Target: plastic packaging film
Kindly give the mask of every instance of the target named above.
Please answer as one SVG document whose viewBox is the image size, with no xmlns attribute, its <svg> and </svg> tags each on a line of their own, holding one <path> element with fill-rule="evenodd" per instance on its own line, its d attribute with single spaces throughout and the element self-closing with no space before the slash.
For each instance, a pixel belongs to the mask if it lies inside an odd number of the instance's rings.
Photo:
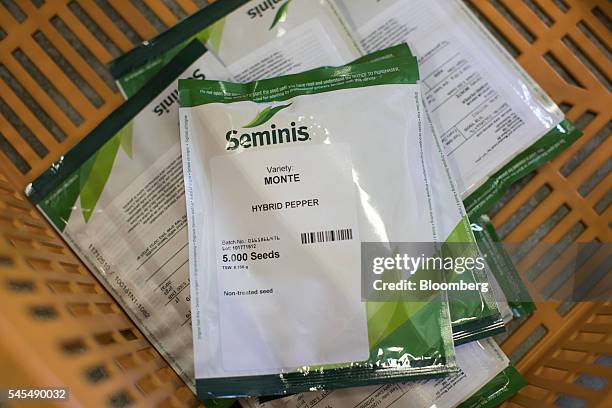
<svg viewBox="0 0 612 408">
<path fill-rule="evenodd" d="M 188 214 L 193 303 L 196 380 L 200 397 L 294 393 L 311 389 L 344 387 L 447 371 L 454 366 L 449 316 L 445 293 L 423 292 L 411 302 L 361 302 L 359 253 L 361 242 L 435 242 L 440 225 L 429 200 L 418 199 L 432 196 L 451 197 L 449 183 L 432 183 L 428 173 L 443 160 L 439 152 L 423 142 L 422 109 L 416 60 L 409 56 L 336 68 L 321 68 L 304 73 L 244 84 L 211 81 L 183 80 L 179 82 L 181 135 Z M 461 231 L 465 221 L 456 216 L 455 225 Z M 385 166 L 372 166 L 372 161 L 385 161 Z M 447 209 L 462 203 L 449 200 Z M 381 137 L 370 138 L 373 131 Z"/>
<path fill-rule="evenodd" d="M 252 398 L 239 400 L 247 408 L 298 408 L 318 404 L 332 408 L 352 408 L 370 406 L 385 408 L 391 406 L 410 406 L 448 408 L 459 406 L 476 406 L 471 401 L 487 399 L 492 395 L 500 394 L 508 387 L 508 383 L 500 380 L 508 375 L 503 372 L 508 369 L 508 360 L 493 340 L 487 339 L 459 346 L 456 350 L 457 362 L 459 372 L 437 379 L 405 382 L 393 384 L 348 389 L 306 393 L 269 401 L 262 399 Z"/>
<path fill-rule="evenodd" d="M 93 273 L 119 302 L 141 330 L 188 385 L 195 390 L 193 363 L 185 200 L 178 129 L 178 78 L 209 78 L 230 79 L 229 74 L 212 54 L 197 40 L 186 47 L 154 77 L 152 83 L 127 101 L 27 188 L 26 193 Z M 151 143 L 151 135 L 155 135 L 155 143 Z"/>
<path fill-rule="evenodd" d="M 481 215 L 490 205 L 502 186 L 507 186 L 506 178 L 523 169 L 518 166 L 512 171 L 498 172 L 507 164 L 541 138 L 548 139 L 546 145 L 557 154 L 580 135 L 568 122 L 563 121 L 563 114 L 550 99 L 479 22 L 466 6 L 459 1 L 396 0 L 382 2 L 333 0 L 351 33 L 367 53 L 406 42 L 418 58 L 422 76 L 424 98 L 436 130 L 441 138 L 462 196 L 467 199 L 476 189 L 478 194 L 471 197 L 468 209 L 470 216 L 477 210 Z M 549 160 L 553 152 L 549 151 L 547 157 L 537 160 Z M 523 157 L 523 168 L 529 162 Z"/>
<path fill-rule="evenodd" d="M 433 166 L 429 173 L 434 186 L 447 184 L 445 199 L 440 199 L 441 193 L 437 192 L 432 207 L 439 222 L 439 227 L 442 231 L 441 236 L 450 237 L 453 242 L 459 242 L 468 243 L 460 250 L 476 253 L 482 252 L 477 245 L 470 245 L 474 240 L 465 211 L 462 204 L 458 204 L 453 207 L 455 213 L 445 206 L 447 202 L 457 202 L 461 201 L 453 176 L 450 172 L 447 157 L 431 124 L 427 110 L 423 107 L 428 125 L 424 126 L 425 140 L 432 143 L 426 145 L 432 150 L 431 154 L 439 154 L 442 158 L 439 166 Z M 492 296 L 492 290 L 487 292 L 477 291 L 453 291 L 449 293 L 450 308 L 455 344 L 461 344 L 498 333 L 503 330 L 503 320 L 495 300 L 504 295 Z M 390 58 L 413 56 L 407 44 L 403 44 L 371 53 L 354 62 L 355 64 L 373 61 L 381 61 Z M 473 269 L 469 274 L 461 274 L 460 279 L 467 282 L 479 283 L 492 281 L 492 286 L 497 290 L 495 279 L 492 274 L 489 264 L 487 270 L 482 272 Z M 457 229 L 457 219 L 463 219 L 463 229 Z M 460 277 L 457 275 L 451 275 L 451 279 Z M 489 253 L 483 252 L 488 258 Z"/>
<path fill-rule="evenodd" d="M 199 39 L 215 54 L 238 82 L 245 82 L 304 71 L 324 65 L 336 66 L 350 62 L 362 54 L 346 31 L 327 0 L 294 0 L 283 2 L 275 1 L 263 2 L 230 0 L 218 2 L 195 14 L 176 26 L 110 64 L 111 72 L 126 95 L 130 95 L 145 83 L 149 76 L 161 67 L 182 47 L 191 39 Z"/>
</svg>

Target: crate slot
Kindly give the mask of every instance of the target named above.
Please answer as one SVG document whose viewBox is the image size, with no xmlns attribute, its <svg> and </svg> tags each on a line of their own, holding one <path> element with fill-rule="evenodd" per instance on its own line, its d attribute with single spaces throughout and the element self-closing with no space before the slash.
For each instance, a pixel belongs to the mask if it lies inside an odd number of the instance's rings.
<svg viewBox="0 0 612 408">
<path fill-rule="evenodd" d="M 533 0 L 522 0 L 532 12 L 548 27 L 552 27 L 555 21 L 543 8 L 539 6 L 537 2 Z"/>
<path fill-rule="evenodd" d="M 33 38 L 40 47 L 49 57 L 65 74 L 94 107 L 99 108 L 105 103 L 100 96 L 62 54 L 49 40 L 41 31 L 36 31 L 32 36 Z"/>
<path fill-rule="evenodd" d="M 0 113 L 15 130 L 20 136 L 32 149 L 41 159 L 49 153 L 49 151 L 34 134 L 30 129 L 4 100 L 1 96 L 0 99 Z"/>
<path fill-rule="evenodd" d="M 131 0 L 132 3 L 136 8 L 155 29 L 156 30 L 161 32 L 165 30 L 167 26 L 142 0 Z"/>
<path fill-rule="evenodd" d="M 584 197 L 587 197 L 590 192 L 606 177 L 612 172 L 612 159 L 609 159 L 605 161 L 603 165 L 601 166 L 578 188 L 578 192 Z"/>
<path fill-rule="evenodd" d="M 598 35 L 590 28 L 588 23 L 584 21 L 579 21 L 577 24 L 578 29 L 603 53 L 605 58 L 612 61 L 612 53 L 610 49 Z"/>
<path fill-rule="evenodd" d="M 134 400 L 130 393 L 124 390 L 125 391 L 120 391 L 114 394 L 109 397 L 109 403 L 112 408 L 122 408 L 127 407 L 133 404 Z"/>
<path fill-rule="evenodd" d="M 67 340 L 61 343 L 61 348 L 65 354 L 70 355 L 75 355 L 82 354 L 88 351 L 88 347 L 82 339 L 73 339 L 71 340 Z"/>
<path fill-rule="evenodd" d="M 30 280 L 16 279 L 8 279 L 6 284 L 8 289 L 13 292 L 20 293 L 29 293 L 34 292 L 36 288 L 34 283 Z"/>
<path fill-rule="evenodd" d="M 88 381 L 95 384 L 103 381 L 111 377 L 110 373 L 107 368 L 103 365 L 99 365 L 88 369 L 85 372 L 85 376 Z"/>
<path fill-rule="evenodd" d="M 568 11 L 569 11 L 570 7 L 568 4 L 565 0 L 553 0 L 553 4 L 555 4 L 561 11 L 565 13 Z"/>
<path fill-rule="evenodd" d="M 4 7 L 15 20 L 20 23 L 24 22 L 27 18 L 27 16 L 20 6 L 13 0 L 0 0 L 0 5 Z"/>
<path fill-rule="evenodd" d="M 115 83 L 105 66 L 73 32 L 59 16 L 53 16 L 50 20 L 51 24 L 57 31 L 96 73 L 103 81 L 110 90 L 117 93 L 117 88 Z"/>
<path fill-rule="evenodd" d="M 4 135 L 0 131 L 0 149 L 4 154 L 12 163 L 18 171 L 24 174 L 28 173 L 31 169 L 31 167 L 23 157 L 14 147 Z"/>
<path fill-rule="evenodd" d="M 83 24 L 88 30 L 104 47 L 111 55 L 115 58 L 121 55 L 122 51 L 96 22 L 89 15 L 76 1 L 69 1 L 68 7 L 74 16 L 83 23 Z"/>
<path fill-rule="evenodd" d="M 553 191 L 550 185 L 544 184 L 523 204 L 514 213 L 506 222 L 497 228 L 497 232 L 502 240 L 503 239 L 512 232 L 515 228 L 549 196 Z M 525 184 L 531 180 L 528 179 Z"/>
<path fill-rule="evenodd" d="M 37 320 L 53 320 L 58 319 L 59 315 L 55 307 L 48 305 L 40 305 L 36 306 L 31 306 L 30 311 L 31 315 Z"/>
<path fill-rule="evenodd" d="M 592 14 L 599 20 L 608 31 L 612 31 L 612 21 L 606 14 L 599 6 L 595 6 L 592 10 Z"/>
<path fill-rule="evenodd" d="M 55 86 L 22 49 L 18 48 L 12 52 L 13 56 L 28 73 L 33 80 L 42 88 L 53 101 L 55 105 L 59 107 L 75 126 L 80 126 L 84 120 L 81 115 L 68 100 Z"/>
<path fill-rule="evenodd" d="M 555 56 L 549 51 L 543 55 L 544 59 L 548 64 L 567 84 L 584 89 L 585 87 L 571 72 L 567 70 L 557 57 Z"/>
<path fill-rule="evenodd" d="M 509 358 L 512 363 L 515 364 L 521 360 L 527 353 L 531 349 L 549 332 L 546 327 L 540 324 L 519 344 L 513 352 L 508 355 Z"/>
<path fill-rule="evenodd" d="M 602 69 L 595 60 L 584 51 L 569 35 L 566 35 L 561 38 L 563 44 L 582 62 L 583 66 L 590 70 L 594 77 L 610 92 L 612 91 L 612 84 L 605 74 L 603 73 Z"/>
<path fill-rule="evenodd" d="M 110 18 L 120 31 L 126 35 L 133 45 L 137 45 L 145 39 L 140 36 L 122 16 L 116 10 L 107 0 L 95 0 L 96 3 L 105 14 Z"/>
<path fill-rule="evenodd" d="M 66 281 L 50 281 L 46 283 L 52 291 L 57 294 L 72 293 L 74 293 L 70 282 Z"/>
<path fill-rule="evenodd" d="M 0 77 L 11 89 L 28 108 L 31 112 L 50 133 L 54 137 L 56 141 L 60 142 L 66 139 L 66 134 L 57 124 L 42 108 L 30 94 L 4 65 L 0 64 Z"/>
<path fill-rule="evenodd" d="M 497 10 L 510 24 L 528 43 L 532 43 L 536 40 L 536 36 L 533 33 L 515 14 L 512 9 L 505 6 L 501 1 L 497 0 L 490 0 L 491 3 Z"/>
<path fill-rule="evenodd" d="M 566 161 L 560 169 L 560 173 L 564 176 L 567 177 L 574 171 L 593 153 L 606 141 L 612 131 L 612 122 L 608 122 L 596 133 L 583 144 L 575 154 Z M 586 111 L 583 115 L 581 115 L 575 123 L 582 129 L 583 129 L 595 118 L 596 114 L 590 111 Z M 589 119 L 585 123 L 583 122 L 585 117 Z"/>
</svg>

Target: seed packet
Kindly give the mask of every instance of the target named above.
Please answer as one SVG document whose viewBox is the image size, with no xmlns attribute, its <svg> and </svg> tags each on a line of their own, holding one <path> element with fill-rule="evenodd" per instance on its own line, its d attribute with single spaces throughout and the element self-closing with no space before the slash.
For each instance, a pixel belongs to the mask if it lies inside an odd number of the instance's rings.
<svg viewBox="0 0 612 408">
<path fill-rule="evenodd" d="M 487 270 L 480 272 L 475 270 L 459 275 L 451 275 L 450 280 L 460 279 L 467 282 L 480 283 L 485 283 L 491 288 L 487 292 L 477 291 L 454 291 L 449 294 L 450 308 L 453 331 L 453 337 L 456 345 L 497 334 L 504 330 L 504 319 L 495 300 L 501 299 L 503 295 L 499 291 L 499 287 L 492 272 L 492 267 L 488 265 Z M 422 103 L 422 108 L 425 115 L 427 124 L 424 128 L 425 139 L 441 157 L 440 166 L 431 166 L 430 175 L 434 184 L 447 184 L 447 196 L 442 198 L 439 194 L 434 197 L 432 207 L 436 214 L 442 236 L 449 237 L 452 242 L 457 243 L 462 242 L 461 249 L 465 256 L 467 252 L 488 254 L 480 249 L 479 244 L 469 244 L 476 242 L 470 227 L 469 222 L 452 175 L 446 154 L 432 125 L 427 111 Z M 375 52 L 356 60 L 353 64 L 363 63 L 401 57 L 413 57 L 409 48 L 405 43 Z M 462 220 L 461 228 L 457 228 L 458 219 Z M 458 203 L 451 207 L 446 204 L 452 202 Z M 502 302 L 503 311 L 509 311 Z"/>
<path fill-rule="evenodd" d="M 212 81 L 180 80 L 180 120 L 190 244 L 190 270 L 193 286 L 194 345 L 197 390 L 201 398 L 284 394 L 396 381 L 403 378 L 448 372 L 455 367 L 450 322 L 444 292 L 423 291 L 410 302 L 361 302 L 360 251 L 365 242 L 437 242 L 437 224 L 432 207 L 431 194 L 448 197 L 448 183 L 433 183 L 429 177 L 430 167 L 440 164 L 441 156 L 424 142 L 422 109 L 416 59 L 409 57 L 336 68 L 325 68 L 246 84 Z M 447 209 L 459 205 L 450 200 Z M 461 218 L 454 221 L 462 231 Z"/>
<path fill-rule="evenodd" d="M 241 399 L 240 403 L 246 408 L 297 408 L 318 405 L 330 408 L 352 408 L 368 406 L 384 407 L 396 406 L 450 408 L 458 406 L 472 407 L 475 401 L 490 400 L 492 395 L 509 388 L 503 378 L 507 377 L 506 370 L 511 367 L 507 358 L 491 338 L 460 345 L 456 349 L 457 364 L 460 371 L 441 378 L 365 387 L 335 390 L 324 392 L 310 392 L 272 400 L 252 398 Z M 496 399 L 498 404 L 509 396 L 507 391 L 504 399 Z"/>
<path fill-rule="evenodd" d="M 56 162 L 26 189 L 26 193 L 85 264 L 115 298 L 145 335 L 172 367 L 191 388 L 195 387 L 193 364 L 186 216 L 178 124 L 178 78 L 211 78 L 229 79 L 230 75 L 212 54 L 198 41 L 189 44 L 141 90 L 124 103 L 80 142 Z"/>
<path fill-rule="evenodd" d="M 505 250 L 488 216 L 486 215 L 480 215 L 472 224 L 472 229 L 479 245 L 489 255 L 488 262 L 492 269 L 502 290 L 503 297 L 505 298 L 511 310 L 513 317 L 526 317 L 532 314 L 536 307 L 534 302 L 514 265 L 513 261 Z"/>
<path fill-rule="evenodd" d="M 145 83 L 148 77 L 167 62 L 189 39 L 197 38 L 213 52 L 228 69 L 238 83 L 303 71 L 325 65 L 335 66 L 347 63 L 360 56 L 360 51 L 326 0 L 265 0 L 239 1 L 229 0 L 216 2 L 194 14 L 158 36 L 113 61 L 109 66 L 111 73 L 123 91 L 128 96 Z"/>
<path fill-rule="evenodd" d="M 463 2 L 454 0 L 392 0 L 381 2 L 366 0 L 333 0 L 334 4 L 351 32 L 366 52 L 373 52 L 406 41 L 418 58 L 422 75 L 423 95 L 434 126 L 442 141 L 469 215 L 475 217 L 485 212 L 512 182 L 553 157 L 572 143 L 580 134 L 570 123 L 564 120 L 562 112 L 480 23 Z"/>
<path fill-rule="evenodd" d="M 458 406 L 458 408 L 493 408 L 498 406 L 509 399 L 514 395 L 522 388 L 529 384 L 514 367 L 510 365 L 469 398 Z"/>
</svg>

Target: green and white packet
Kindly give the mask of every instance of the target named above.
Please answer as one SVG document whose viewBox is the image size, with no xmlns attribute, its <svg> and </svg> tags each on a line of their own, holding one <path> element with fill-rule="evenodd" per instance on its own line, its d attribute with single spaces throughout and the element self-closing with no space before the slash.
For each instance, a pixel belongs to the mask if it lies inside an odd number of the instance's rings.
<svg viewBox="0 0 612 408">
<path fill-rule="evenodd" d="M 182 21 L 170 29 L 113 61 L 109 67 L 123 92 L 128 96 L 145 83 L 148 76 L 162 65 L 190 39 L 196 38 L 204 43 L 228 69 L 237 82 L 246 82 L 304 71 L 326 65 L 335 66 L 347 63 L 359 57 L 361 53 L 330 5 L 328 0 L 268 0 L 236 1 L 231 0 L 216 2 Z"/>
<path fill-rule="evenodd" d="M 178 78 L 211 78 L 229 79 L 230 75 L 215 57 L 196 41 L 186 47 L 145 87 L 114 111 L 80 142 L 26 188 L 26 193 L 85 264 L 120 304 L 153 345 L 191 388 L 195 389 L 193 362 L 186 219 L 181 154 L 178 129 Z"/>
<path fill-rule="evenodd" d="M 488 263 L 491 267 L 494 274 L 498 277 L 497 281 L 504 295 L 507 300 L 507 304 L 513 317 L 525 317 L 531 315 L 536 308 L 535 304 L 513 263 L 509 255 L 504 249 L 491 221 L 487 215 L 481 215 L 473 220 L 472 225 L 472 229 L 479 245 L 488 255 Z M 495 299 L 501 299 L 499 296 Z"/>
<path fill-rule="evenodd" d="M 508 400 L 522 388 L 529 384 L 527 382 L 513 365 L 509 365 L 501 372 L 469 398 L 458 405 L 458 408 L 493 408 L 497 407 Z"/>
<path fill-rule="evenodd" d="M 196 381 L 199 398 L 284 394 L 396 381 L 403 378 L 448 372 L 455 367 L 448 307 L 444 293 L 424 292 L 412 302 L 361 302 L 361 242 L 437 242 L 437 225 L 430 197 L 447 197 L 448 183 L 432 183 L 428 170 L 442 161 L 438 150 L 424 136 L 417 62 L 414 58 L 400 58 L 336 68 L 326 68 L 245 84 L 211 81 L 183 80 L 179 82 L 181 135 L 189 231 Z M 457 230 L 464 231 L 463 219 L 456 218 Z"/>
<path fill-rule="evenodd" d="M 489 254 L 480 250 L 479 245 L 466 245 L 461 248 L 465 251 L 471 251 L 473 257 L 479 256 L 480 251 L 487 257 L 487 267 L 485 271 L 474 270 L 461 275 L 453 274 L 449 280 L 460 279 L 465 282 L 482 283 L 487 283 L 491 289 L 487 292 L 473 291 L 449 292 L 449 299 L 454 341 L 456 345 L 497 334 L 504 330 L 504 320 L 500 314 L 497 300 L 503 296 L 499 291 L 499 287 L 491 270 L 493 266 L 489 264 Z M 452 174 L 450 168 L 449 161 L 432 124 L 427 111 L 422 103 L 422 109 L 427 119 L 424 127 L 425 141 L 435 149 L 441 157 L 439 165 L 431 167 L 429 175 L 433 184 L 447 186 L 445 196 L 441 196 L 439 191 L 432 201 L 432 207 L 437 219 L 441 236 L 446 237 L 452 236 L 452 242 L 473 243 L 475 239 Z M 383 50 L 377 51 L 365 56 L 354 62 L 355 64 L 401 57 L 412 57 L 411 49 L 404 43 Z M 463 220 L 461 228 L 457 228 L 457 219 Z M 454 206 L 449 206 L 448 202 L 455 202 Z M 508 311 L 503 303 L 504 312 Z"/>
<path fill-rule="evenodd" d="M 406 41 L 419 60 L 425 101 L 435 128 L 442 141 L 469 215 L 476 216 L 485 212 L 513 180 L 526 174 L 539 165 L 549 160 L 573 142 L 580 134 L 571 124 L 563 119 L 563 114 L 554 103 L 481 24 L 462 1 L 454 0 L 332 0 L 354 37 L 366 52 L 373 52 Z M 506 165 L 515 158 L 521 160 Z"/>
<path fill-rule="evenodd" d="M 369 406 L 374 406 L 378 408 L 386 408 L 392 406 L 407 406 L 417 408 L 451 408 L 456 407 L 473 397 L 479 390 L 504 372 L 510 361 L 492 339 L 484 339 L 456 347 L 456 355 L 459 372 L 435 379 L 401 382 L 387 385 L 334 390 L 323 392 L 310 392 L 264 402 L 258 402 L 257 398 L 240 399 L 241 404 L 247 408 L 292 408 L 311 407 L 317 405 L 329 408 L 359 408 Z"/>
</svg>

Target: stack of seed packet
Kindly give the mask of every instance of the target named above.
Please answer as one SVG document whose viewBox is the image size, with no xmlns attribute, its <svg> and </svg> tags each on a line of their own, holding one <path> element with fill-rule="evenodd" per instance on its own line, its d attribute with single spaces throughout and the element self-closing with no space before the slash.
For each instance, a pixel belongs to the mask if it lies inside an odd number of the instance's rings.
<svg viewBox="0 0 612 408">
<path fill-rule="evenodd" d="M 238 400 L 244 407 L 310 407 L 322 402 L 328 407 L 390 406 L 485 407 L 498 405 L 526 384 L 490 336 L 502 332 L 508 320 L 534 310 L 511 262 L 500 246 L 486 213 L 510 184 L 556 156 L 581 135 L 554 104 L 459 0 L 388 0 L 219 0 L 112 62 L 110 69 L 127 101 L 26 188 L 25 192 L 179 375 L 208 406 L 227 406 Z"/>
</svg>

